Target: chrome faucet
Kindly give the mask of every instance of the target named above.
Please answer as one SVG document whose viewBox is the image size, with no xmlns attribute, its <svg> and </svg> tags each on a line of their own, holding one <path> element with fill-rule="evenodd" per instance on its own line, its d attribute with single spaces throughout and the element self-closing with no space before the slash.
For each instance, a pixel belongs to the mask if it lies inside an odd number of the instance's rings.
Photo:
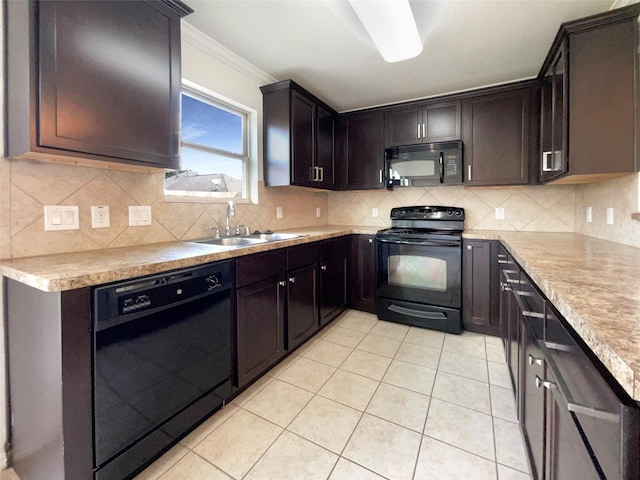
<svg viewBox="0 0 640 480">
<path fill-rule="evenodd" d="M 234 217 L 236 215 L 234 205 L 232 200 L 229 200 L 227 208 L 226 219 L 226 224 L 225 233 L 226 237 L 231 235 L 230 219 L 230 217 Z"/>
</svg>

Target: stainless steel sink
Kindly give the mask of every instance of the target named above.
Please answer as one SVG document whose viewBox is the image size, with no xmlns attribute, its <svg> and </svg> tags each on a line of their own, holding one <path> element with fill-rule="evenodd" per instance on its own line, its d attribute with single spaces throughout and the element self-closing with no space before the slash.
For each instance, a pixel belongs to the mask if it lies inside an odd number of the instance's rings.
<svg viewBox="0 0 640 480">
<path fill-rule="evenodd" d="M 262 240 L 268 242 L 287 240 L 306 236 L 306 235 L 287 233 L 271 233 L 269 234 L 265 233 L 260 234 L 253 234 L 243 238 L 254 238 Z"/>
<path fill-rule="evenodd" d="M 197 240 L 193 242 L 197 243 L 229 247 L 241 247 L 254 245 L 259 244 L 267 243 L 267 240 L 260 239 L 256 238 L 242 237 L 223 237 L 225 238 L 213 239 L 209 239 Z"/>
</svg>

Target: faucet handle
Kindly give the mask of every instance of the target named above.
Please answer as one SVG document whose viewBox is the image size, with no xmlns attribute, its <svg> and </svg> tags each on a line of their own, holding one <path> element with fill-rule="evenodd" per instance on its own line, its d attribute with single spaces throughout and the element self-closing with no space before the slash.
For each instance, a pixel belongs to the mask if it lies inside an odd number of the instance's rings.
<svg viewBox="0 0 640 480">
<path fill-rule="evenodd" d="M 214 239 L 219 239 L 220 237 L 220 231 L 219 227 L 216 227 L 210 226 L 209 229 L 214 230 Z"/>
<path fill-rule="evenodd" d="M 245 226 L 242 224 L 238 224 L 235 231 L 235 235 L 237 236 L 241 235 L 241 229 Z"/>
<path fill-rule="evenodd" d="M 245 226 L 245 232 L 244 234 L 248 236 L 249 235 L 251 235 L 251 231 L 249 226 Z"/>
</svg>

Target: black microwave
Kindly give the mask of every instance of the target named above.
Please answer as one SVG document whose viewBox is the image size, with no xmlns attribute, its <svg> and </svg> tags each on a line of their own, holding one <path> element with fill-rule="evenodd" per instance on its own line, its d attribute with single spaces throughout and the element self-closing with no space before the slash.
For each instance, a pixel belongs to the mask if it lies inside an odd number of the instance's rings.
<svg viewBox="0 0 640 480">
<path fill-rule="evenodd" d="M 442 185 L 458 185 L 463 184 L 463 150 L 461 141 L 451 141 L 416 145 L 392 147 L 385 150 L 385 161 L 386 183 L 387 188 L 391 189 L 395 186 L 405 186 L 424 187 Z"/>
</svg>

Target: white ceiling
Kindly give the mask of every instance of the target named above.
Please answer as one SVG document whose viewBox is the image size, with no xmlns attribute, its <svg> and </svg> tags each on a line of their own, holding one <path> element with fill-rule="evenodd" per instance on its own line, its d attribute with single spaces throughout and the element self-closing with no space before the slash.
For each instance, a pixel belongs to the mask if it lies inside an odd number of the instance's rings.
<svg viewBox="0 0 640 480">
<path fill-rule="evenodd" d="M 402 62 L 390 64 L 383 60 L 345 0 L 185 0 L 196 11 L 184 20 L 277 80 L 293 79 L 340 112 L 436 95 L 527 78 L 536 76 L 561 23 L 610 9 L 614 2 L 610 0 L 496 0 L 440 1 L 412 0 L 411 5 L 425 46 L 421 56 Z"/>
</svg>

